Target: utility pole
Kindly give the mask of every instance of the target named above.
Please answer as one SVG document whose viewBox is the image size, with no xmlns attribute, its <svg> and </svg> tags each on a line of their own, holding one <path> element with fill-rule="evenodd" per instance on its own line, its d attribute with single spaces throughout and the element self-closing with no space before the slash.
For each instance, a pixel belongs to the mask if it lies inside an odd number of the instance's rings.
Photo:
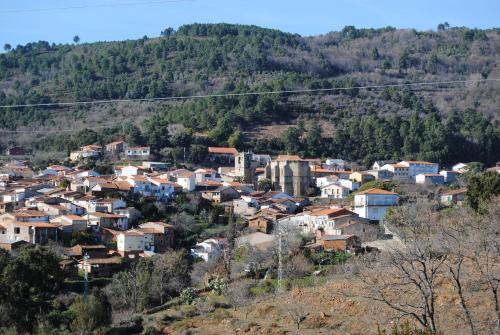
<svg viewBox="0 0 500 335">
<path fill-rule="evenodd" d="M 282 288 L 283 271 L 282 258 L 282 233 L 278 226 L 279 231 L 278 232 L 278 279 L 278 292 L 281 292 Z"/>
<path fill-rule="evenodd" d="M 88 272 L 88 259 L 90 258 L 87 252 L 84 256 L 83 259 L 84 279 L 84 301 L 86 304 L 88 297 L 89 291 Z"/>
</svg>

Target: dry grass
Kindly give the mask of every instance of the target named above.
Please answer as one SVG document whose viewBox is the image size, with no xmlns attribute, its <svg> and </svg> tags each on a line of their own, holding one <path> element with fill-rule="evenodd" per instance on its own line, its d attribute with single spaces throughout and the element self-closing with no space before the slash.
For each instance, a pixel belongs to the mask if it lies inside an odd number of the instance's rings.
<svg viewBox="0 0 500 335">
<path fill-rule="evenodd" d="M 323 285 L 298 290 L 294 289 L 276 296 L 270 296 L 261 301 L 235 311 L 231 308 L 225 309 L 219 309 L 207 316 L 202 317 L 197 316 L 164 323 L 163 327 L 165 334 L 180 334 L 188 329 L 193 334 L 219 335 L 224 334 L 371 334 L 377 334 L 377 327 L 389 330 L 398 320 L 398 314 L 386 306 L 358 296 L 361 291 L 361 284 L 357 279 L 335 278 Z M 445 334 L 467 334 L 467 330 L 463 323 L 461 311 L 451 285 L 443 284 L 439 293 L 438 302 L 438 308 L 441 316 L 439 322 Z M 301 324 L 299 331 L 287 311 L 287 301 L 291 298 L 304 307 L 306 314 L 305 320 Z M 485 298 L 479 294 L 471 299 L 471 305 L 476 313 L 487 314 L 489 307 Z M 177 311 L 171 310 L 154 315 L 158 321 L 164 319 L 166 315 L 176 315 Z"/>
</svg>

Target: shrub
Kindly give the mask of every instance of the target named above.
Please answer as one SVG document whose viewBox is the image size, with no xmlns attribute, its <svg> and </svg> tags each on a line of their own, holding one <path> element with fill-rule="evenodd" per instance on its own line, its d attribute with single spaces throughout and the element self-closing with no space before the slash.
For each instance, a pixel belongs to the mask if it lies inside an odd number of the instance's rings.
<svg viewBox="0 0 500 335">
<path fill-rule="evenodd" d="M 185 304 L 192 304 L 195 299 L 196 299 L 197 295 L 195 288 L 189 287 L 181 291 L 180 295 L 179 297 L 181 302 Z"/>
</svg>

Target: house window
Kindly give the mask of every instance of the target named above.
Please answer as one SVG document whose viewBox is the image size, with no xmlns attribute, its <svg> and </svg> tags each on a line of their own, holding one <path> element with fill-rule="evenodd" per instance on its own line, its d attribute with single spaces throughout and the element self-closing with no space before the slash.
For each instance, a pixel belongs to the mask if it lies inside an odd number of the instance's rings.
<svg viewBox="0 0 500 335">
<path fill-rule="evenodd" d="M 20 234 L 20 228 L 19 227 L 15 227 L 14 229 L 14 233 L 16 234 Z"/>
</svg>

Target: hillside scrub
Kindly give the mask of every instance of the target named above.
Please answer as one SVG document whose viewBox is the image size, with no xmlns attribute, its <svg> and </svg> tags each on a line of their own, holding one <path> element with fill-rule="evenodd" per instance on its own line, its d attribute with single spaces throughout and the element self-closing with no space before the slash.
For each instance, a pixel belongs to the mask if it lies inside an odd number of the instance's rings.
<svg viewBox="0 0 500 335">
<path fill-rule="evenodd" d="M 0 128 L 12 130 L 42 130 L 75 129 L 69 140 L 67 134 L 6 134 L 0 141 L 0 150 L 17 143 L 34 151 L 68 151 L 92 142 L 106 142 L 124 135 L 138 144 L 147 143 L 158 153 L 165 148 L 187 147 L 191 151 L 199 151 L 197 146 L 236 144 L 246 150 L 245 142 L 260 151 L 278 152 L 288 151 L 308 156 L 338 155 L 365 163 L 374 159 L 402 157 L 433 160 L 445 163 L 472 155 L 472 159 L 488 163 L 498 160 L 499 135 L 495 99 L 499 92 L 494 83 L 471 83 L 448 86 L 395 88 L 359 90 L 358 85 L 491 78 L 498 77 L 498 51 L 500 40 L 498 29 L 483 30 L 454 27 L 426 32 L 388 28 L 378 29 L 358 29 L 352 26 L 320 36 L 306 37 L 253 26 L 218 24 L 194 24 L 180 27 L 177 31 L 169 30 L 160 37 L 126 41 L 57 45 L 42 41 L 17 47 L 0 55 L 0 105 L 128 98 L 132 99 L 188 95 L 274 91 L 278 90 L 343 88 L 339 91 L 298 95 L 272 94 L 210 98 L 190 101 L 162 103 L 128 103 L 72 107 L 5 109 L 0 114 Z M 297 123 L 304 143 L 289 143 L 288 139 L 242 140 L 246 131 L 254 130 L 257 126 L 284 122 Z M 178 123 L 207 136 L 191 140 L 166 135 L 164 130 Z M 333 125 L 334 132 L 321 134 L 327 140 L 318 142 L 318 128 L 313 121 Z M 121 124 L 124 119 L 132 120 L 142 132 L 143 138 L 135 137 L 131 128 Z M 188 158 L 196 161 L 201 156 L 197 153 Z M 302 127 L 298 121 L 305 121 L 311 127 Z M 89 137 L 77 131 L 84 128 Z M 179 154 L 171 149 L 170 156 Z M 239 130 L 241 135 L 234 141 Z"/>
</svg>

